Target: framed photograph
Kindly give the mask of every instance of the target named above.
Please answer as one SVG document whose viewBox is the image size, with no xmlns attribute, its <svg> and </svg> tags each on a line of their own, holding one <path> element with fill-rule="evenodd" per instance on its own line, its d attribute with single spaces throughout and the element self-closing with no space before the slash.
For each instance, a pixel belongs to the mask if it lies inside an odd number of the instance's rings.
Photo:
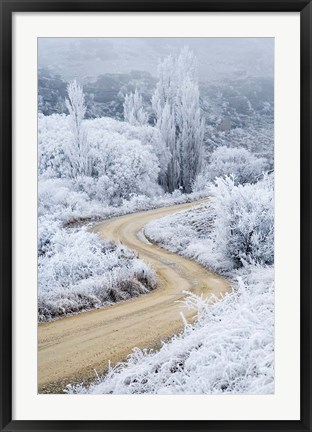
<svg viewBox="0 0 312 432">
<path fill-rule="evenodd" d="M 1 1 L 1 280 L 1 430 L 198 430 L 311 431 L 311 325 L 310 316 L 311 210 L 311 1 L 207 1 L 203 2 L 41 1 Z"/>
</svg>

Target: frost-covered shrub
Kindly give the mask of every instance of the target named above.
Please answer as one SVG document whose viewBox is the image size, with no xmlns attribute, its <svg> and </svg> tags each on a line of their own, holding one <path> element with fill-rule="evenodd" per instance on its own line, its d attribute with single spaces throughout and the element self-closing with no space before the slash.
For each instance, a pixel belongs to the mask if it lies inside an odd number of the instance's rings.
<svg viewBox="0 0 312 432">
<path fill-rule="evenodd" d="M 191 294 L 186 300 L 186 307 L 195 309 L 198 313 L 198 321 L 193 325 L 187 325 L 181 334 L 173 337 L 169 342 L 164 343 L 161 349 L 157 352 L 135 349 L 126 363 L 119 364 L 110 369 L 106 377 L 98 379 L 95 383 L 88 387 L 81 385 L 67 387 L 66 393 L 99 394 L 262 394 L 274 394 L 274 268 L 251 266 L 247 269 L 242 269 L 237 275 L 235 290 L 224 298 L 209 305 L 206 300 Z"/>
<path fill-rule="evenodd" d="M 108 197 L 110 200 L 127 199 L 133 194 L 141 194 L 152 195 L 156 193 L 159 188 L 157 185 L 157 181 L 159 170 L 158 158 L 153 152 L 152 146 L 144 145 L 139 140 L 130 140 L 118 134 L 100 129 L 89 129 L 89 138 L 92 142 L 94 146 L 93 155 L 93 175 L 97 178 L 105 176 L 107 180 L 106 190 L 102 191 L 103 195 Z"/>
<path fill-rule="evenodd" d="M 221 146 L 216 149 L 212 154 L 209 162 L 201 173 L 197 177 L 194 183 L 193 188 L 194 191 L 202 190 L 208 186 L 211 181 L 218 177 L 228 176 L 233 175 L 237 184 L 252 183 L 258 180 L 261 175 L 267 168 L 267 161 L 263 158 L 257 157 L 244 148 L 240 148 Z"/>
<path fill-rule="evenodd" d="M 236 266 L 241 266 L 244 261 L 252 263 L 273 264 L 274 260 L 274 201 L 273 176 L 266 176 L 264 179 L 252 185 L 248 184 L 235 186 L 233 179 L 229 177 L 216 179 L 215 184 L 211 186 L 210 190 L 213 196 L 211 200 L 212 210 L 215 216 L 212 236 L 214 243 L 214 248 Z"/>
<path fill-rule="evenodd" d="M 60 178 L 69 176 L 69 170 L 68 161 L 64 150 L 70 146 L 72 137 L 71 134 L 69 116 L 56 114 L 49 116 L 45 116 L 39 113 L 38 120 L 38 173 L 40 177 L 44 175 L 47 178 Z"/>
<path fill-rule="evenodd" d="M 148 146 L 152 153 L 157 156 L 159 166 L 160 174 L 166 171 L 171 155 L 165 144 L 165 143 L 161 136 L 160 132 L 157 128 L 146 125 L 136 126 L 130 124 L 126 122 L 117 121 L 106 117 L 86 121 L 86 126 L 90 132 L 90 139 L 95 131 L 102 131 L 107 135 L 113 134 L 115 137 L 121 136 L 130 141 L 139 141 L 144 146 Z"/>
<path fill-rule="evenodd" d="M 89 197 L 85 191 L 76 191 L 75 188 L 74 181 L 70 180 L 56 178 L 56 179 L 39 180 L 38 191 L 38 216 L 52 217 L 66 220 L 66 217 L 70 215 L 77 215 L 86 212 L 90 212 L 92 208 Z"/>
<path fill-rule="evenodd" d="M 61 228 L 61 223 L 55 220 L 51 217 L 42 217 L 42 216 L 38 218 L 38 239 L 37 237 L 38 245 L 38 257 L 46 256 L 47 257 L 53 255 L 54 251 L 54 238 L 56 234 Z"/>
<path fill-rule="evenodd" d="M 147 266 L 144 262 L 136 258 L 135 253 L 124 246 L 117 246 L 113 243 L 101 240 L 97 235 L 84 230 L 70 231 L 59 227 L 55 224 L 49 227 L 50 220 L 40 221 L 39 237 L 40 249 L 38 261 L 38 307 L 39 321 L 42 321 L 122 301 L 150 291 L 157 285 L 154 271 Z"/>
</svg>

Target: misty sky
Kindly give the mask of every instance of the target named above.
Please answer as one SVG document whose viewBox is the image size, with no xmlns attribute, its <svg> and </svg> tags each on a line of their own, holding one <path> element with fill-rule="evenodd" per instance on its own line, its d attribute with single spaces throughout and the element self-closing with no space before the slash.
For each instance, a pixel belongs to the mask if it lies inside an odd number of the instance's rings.
<svg viewBox="0 0 312 432">
<path fill-rule="evenodd" d="M 156 76 L 159 59 L 171 54 L 176 55 L 183 46 L 187 45 L 197 55 L 199 77 L 200 81 L 226 79 L 226 77 L 245 76 L 255 76 L 272 77 L 274 72 L 274 38 L 269 38 L 38 38 L 38 66 L 47 69 L 52 72 L 60 74 L 63 79 L 67 80 L 77 78 L 82 82 L 96 79 L 99 75 L 107 73 L 127 73 L 133 70 L 146 71 Z"/>
</svg>

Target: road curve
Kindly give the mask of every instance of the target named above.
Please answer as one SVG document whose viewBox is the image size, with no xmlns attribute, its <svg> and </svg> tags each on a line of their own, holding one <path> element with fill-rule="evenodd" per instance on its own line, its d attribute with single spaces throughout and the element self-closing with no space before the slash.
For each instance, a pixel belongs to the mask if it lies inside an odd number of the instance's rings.
<svg viewBox="0 0 312 432">
<path fill-rule="evenodd" d="M 229 281 L 204 269 L 201 265 L 165 250 L 144 240 L 139 233 L 146 224 L 152 220 L 189 208 L 204 201 L 199 201 L 117 217 L 95 225 L 92 230 L 104 238 L 119 241 L 138 252 L 140 258 L 144 259 L 157 272 L 158 288 L 150 293 L 113 306 L 84 313 L 38 325 L 38 393 L 60 393 L 68 383 L 88 382 L 96 378 L 96 370 L 99 374 L 106 371 L 109 363 L 114 364 L 125 359 L 134 347 L 158 348 L 161 342 L 181 330 L 183 326 L 180 315 L 181 305 L 175 302 L 184 298 L 183 290 L 205 295 L 226 293 L 230 288 Z M 193 316 L 193 312 L 183 309 L 184 315 L 190 320 Z"/>
</svg>

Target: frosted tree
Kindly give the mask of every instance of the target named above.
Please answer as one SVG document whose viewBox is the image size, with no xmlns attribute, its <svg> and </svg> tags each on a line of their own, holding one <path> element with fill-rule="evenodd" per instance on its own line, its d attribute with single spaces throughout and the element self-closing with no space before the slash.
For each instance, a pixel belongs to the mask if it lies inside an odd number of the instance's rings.
<svg viewBox="0 0 312 432">
<path fill-rule="evenodd" d="M 196 59 L 193 53 L 187 48 L 183 48 L 177 58 L 169 56 L 160 63 L 158 71 L 159 75 L 159 79 L 152 100 L 152 104 L 156 119 L 156 125 L 159 129 L 166 144 L 171 153 L 172 157 L 169 163 L 165 180 L 163 185 L 165 190 L 172 191 L 178 188 L 186 192 L 190 192 L 192 188 L 192 184 L 196 176 L 200 171 L 203 152 L 204 122 L 201 117 L 199 102 L 199 95 L 198 84 L 196 76 Z"/>
<path fill-rule="evenodd" d="M 124 119 L 132 125 L 137 126 L 146 125 L 148 122 L 148 115 L 143 106 L 143 101 L 142 96 L 136 88 L 134 93 L 127 94 L 123 105 L 124 111 Z"/>
<path fill-rule="evenodd" d="M 186 80 L 184 86 L 181 101 L 181 119 L 180 134 L 178 138 L 178 146 L 180 150 L 181 176 L 181 186 L 186 193 L 191 191 L 193 182 L 200 170 L 203 156 L 204 125 L 200 116 L 198 87 L 193 84 L 190 80 Z"/>
<path fill-rule="evenodd" d="M 78 84 L 76 80 L 69 82 L 67 88 L 68 99 L 65 100 L 67 109 L 68 109 L 70 117 L 70 127 L 72 135 L 72 140 L 65 150 L 65 152 L 68 157 L 71 170 L 71 176 L 75 178 L 75 177 L 84 175 L 89 176 L 91 173 L 91 166 L 89 154 L 90 148 L 86 131 L 83 122 L 86 110 L 84 99 L 84 95 L 82 87 Z"/>
<path fill-rule="evenodd" d="M 263 173 L 268 171 L 269 165 L 265 158 L 257 157 L 246 149 L 245 148 L 235 147 L 220 146 L 210 155 L 209 165 L 204 166 L 200 174 L 196 178 L 193 185 L 193 191 L 200 191 L 209 187 L 211 181 L 218 177 L 233 176 L 236 184 L 254 183 L 260 179 Z"/>
</svg>

